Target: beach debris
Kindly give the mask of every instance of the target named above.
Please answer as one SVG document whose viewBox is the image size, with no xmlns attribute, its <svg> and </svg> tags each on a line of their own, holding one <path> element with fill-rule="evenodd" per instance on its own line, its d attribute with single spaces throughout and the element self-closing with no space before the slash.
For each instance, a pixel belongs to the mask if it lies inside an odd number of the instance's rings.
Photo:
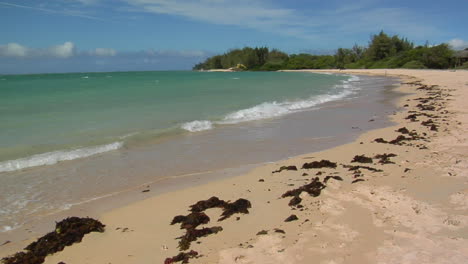
<svg viewBox="0 0 468 264">
<path fill-rule="evenodd" d="M 299 205 L 302 200 L 299 196 L 300 196 L 302 192 L 306 192 L 311 196 L 316 197 L 320 195 L 322 190 L 326 187 L 323 183 L 320 182 L 318 177 L 316 177 L 308 184 L 302 186 L 296 189 L 290 190 L 286 192 L 281 196 L 282 198 L 289 197 L 294 197 L 290 200 L 289 205 L 291 206 Z"/>
<path fill-rule="evenodd" d="M 379 143 L 388 143 L 388 141 L 387 141 L 382 138 L 378 138 L 374 139 L 374 142 Z"/>
<path fill-rule="evenodd" d="M 265 182 L 265 180 L 263 179 L 259 179 L 258 182 Z"/>
<path fill-rule="evenodd" d="M 373 158 L 379 159 L 378 163 L 383 164 L 396 164 L 389 159 L 392 157 L 396 157 L 397 155 L 393 153 L 388 153 L 390 154 L 385 153 L 383 154 L 378 154 Z"/>
<path fill-rule="evenodd" d="M 293 214 L 291 215 L 284 220 L 285 222 L 289 222 L 298 220 L 298 217 L 295 215 Z"/>
<path fill-rule="evenodd" d="M 251 204 L 248 200 L 241 198 L 232 203 L 226 203 L 223 208 L 223 212 L 221 216 L 223 216 L 217 221 L 222 221 L 237 213 L 247 214 L 249 213 L 248 208 L 251 208 Z"/>
<path fill-rule="evenodd" d="M 189 229 L 198 227 L 199 225 L 208 223 L 211 219 L 203 212 L 193 212 L 186 216 L 180 215 L 174 217 L 171 223 L 171 225 L 178 224 L 176 223 L 181 223 L 181 229 Z"/>
<path fill-rule="evenodd" d="M 304 173 L 303 172 L 302 176 L 308 176 L 310 174 Z"/>
<path fill-rule="evenodd" d="M 343 179 L 339 176 L 329 176 L 331 175 L 327 176 L 324 178 L 324 183 L 327 183 L 329 179 L 335 179 L 333 180 L 343 181 Z"/>
<path fill-rule="evenodd" d="M 298 196 L 294 196 L 290 201 L 288 204 L 290 206 L 294 206 L 299 205 L 302 201 L 302 199 Z"/>
<path fill-rule="evenodd" d="M 356 155 L 351 162 L 366 163 L 373 163 L 373 162 L 372 158 L 368 157 L 367 157 L 364 155 Z"/>
<path fill-rule="evenodd" d="M 12 242 L 9 240 L 8 240 L 6 241 L 0 245 L 1 246 L 7 245 L 8 244 Z"/>
<path fill-rule="evenodd" d="M 192 228 L 186 229 L 186 233 L 182 236 L 176 239 L 180 239 L 179 244 L 178 246 L 180 250 L 187 250 L 190 248 L 191 242 L 196 241 L 197 241 L 198 238 L 207 236 L 213 234 L 215 234 L 223 230 L 223 228 L 219 226 L 214 226 L 216 227 L 211 227 L 199 229 Z"/>
<path fill-rule="evenodd" d="M 302 169 L 307 169 L 324 168 L 336 168 L 337 166 L 337 164 L 328 160 L 323 160 L 319 161 L 315 161 L 308 163 L 304 163 L 302 167 Z"/>
<path fill-rule="evenodd" d="M 217 221 L 222 221 L 237 213 L 249 214 L 248 208 L 251 208 L 251 204 L 248 200 L 241 198 L 232 203 L 221 200 L 217 197 L 214 196 L 208 199 L 200 201 L 190 206 L 191 213 L 187 215 L 181 215 L 175 216 L 171 222 L 171 225 L 177 224 L 181 224 L 180 228 L 186 230 L 186 233 L 182 236 L 176 239 L 180 239 L 178 248 L 181 250 L 186 250 L 190 248 L 191 242 L 195 241 L 200 237 L 202 237 L 217 233 L 223 230 L 220 226 L 211 227 L 199 229 L 195 229 L 200 225 L 207 224 L 210 220 L 209 216 L 204 213 L 205 210 L 212 208 L 219 208 L 223 209 L 222 217 Z"/>
<path fill-rule="evenodd" d="M 105 225 L 97 220 L 90 218 L 69 217 L 57 223 L 54 231 L 47 234 L 30 244 L 25 248 L 26 252 L 19 252 L 11 256 L 2 259 L 2 264 L 20 264 L 24 263 L 39 264 L 44 262 L 46 256 L 63 250 L 67 246 L 80 242 L 85 235 L 92 232 L 104 232 Z"/>
<path fill-rule="evenodd" d="M 417 115 L 415 114 L 411 114 L 406 117 L 404 118 L 413 122 L 417 121 Z"/>
<path fill-rule="evenodd" d="M 433 111 L 435 110 L 435 106 L 431 105 L 427 105 L 419 104 L 415 107 L 417 107 L 422 111 Z"/>
<path fill-rule="evenodd" d="M 416 135 L 412 135 L 414 136 L 410 138 L 402 135 L 399 135 L 398 137 L 390 141 L 387 141 L 382 138 L 378 138 L 374 139 L 374 142 L 381 143 L 391 144 L 396 145 L 403 145 L 405 140 L 406 141 L 407 141 L 419 139 L 421 138 Z"/>
<path fill-rule="evenodd" d="M 268 231 L 266 230 L 262 230 L 260 231 L 256 234 L 257 236 L 260 235 L 267 235 L 268 233 Z"/>
<path fill-rule="evenodd" d="M 208 209 L 213 208 L 223 208 L 226 203 L 224 200 L 220 200 L 218 197 L 214 196 L 206 200 L 199 201 L 196 203 L 190 206 L 190 211 L 195 212 L 202 212 Z"/>
<path fill-rule="evenodd" d="M 354 180 L 350 183 L 353 184 L 358 182 L 365 181 L 362 179 L 357 179 L 355 180 Z"/>
<path fill-rule="evenodd" d="M 343 164 L 342 166 L 349 169 L 349 171 L 355 171 L 355 172 L 361 169 L 365 169 L 373 172 L 382 172 L 382 170 L 380 169 L 372 168 L 374 167 L 365 166 L 355 165 L 357 166 L 349 165 L 345 165 Z"/>
<path fill-rule="evenodd" d="M 411 132 L 405 127 L 401 127 L 403 128 L 399 128 L 399 129 L 395 131 L 403 134 L 408 134 Z"/>
<path fill-rule="evenodd" d="M 146 189 L 141 191 L 143 193 L 150 192 L 150 190 L 149 189 Z"/>
<path fill-rule="evenodd" d="M 289 170 L 296 171 L 298 170 L 296 166 L 292 165 L 288 166 L 281 166 L 278 170 L 271 172 L 274 173 L 279 173 L 284 170 Z"/>
<path fill-rule="evenodd" d="M 411 171 L 411 169 L 409 168 L 405 168 L 404 170 L 404 174 L 405 173 L 409 171 Z"/>
<path fill-rule="evenodd" d="M 251 208 L 251 204 L 248 200 L 241 198 L 232 203 L 221 200 L 217 197 L 214 196 L 206 200 L 199 201 L 195 204 L 190 206 L 192 212 L 202 212 L 208 209 L 213 208 L 222 208 L 223 210 L 222 217 L 217 221 L 222 221 L 228 218 L 234 214 L 239 213 L 248 214 L 248 208 Z"/>
<path fill-rule="evenodd" d="M 277 233 L 286 234 L 286 232 L 285 231 L 281 229 L 276 228 L 273 230 Z"/>
<path fill-rule="evenodd" d="M 182 252 L 175 256 L 171 258 L 166 258 L 166 261 L 165 259 L 164 264 L 170 264 L 178 262 L 187 263 L 189 263 L 189 259 L 194 258 L 197 256 L 198 256 L 198 252 L 192 250 L 189 252 Z"/>
</svg>

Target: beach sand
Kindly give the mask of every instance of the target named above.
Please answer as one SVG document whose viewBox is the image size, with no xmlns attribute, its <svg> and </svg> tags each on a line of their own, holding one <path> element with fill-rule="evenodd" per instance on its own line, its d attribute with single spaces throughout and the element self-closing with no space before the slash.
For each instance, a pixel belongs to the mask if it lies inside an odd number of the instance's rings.
<svg viewBox="0 0 468 264">
<path fill-rule="evenodd" d="M 190 249 L 198 252 L 198 258 L 190 259 L 191 263 L 468 263 L 468 115 L 466 103 L 468 99 L 468 71 L 398 70 L 344 70 L 335 72 L 343 73 L 399 76 L 403 83 L 397 90 L 406 94 L 397 103 L 401 110 L 390 117 L 397 125 L 367 132 L 351 143 L 320 152 L 308 154 L 260 166 L 243 175 L 156 196 L 107 212 L 98 218 L 106 225 L 105 233 L 92 233 L 85 236 L 83 241 L 46 258 L 46 263 L 163 263 L 166 258 L 179 254 L 177 238 L 186 233 L 179 224 L 169 225 L 175 216 L 189 214 L 190 205 L 213 196 L 233 202 L 240 198 L 247 199 L 252 204 L 248 214 L 237 213 L 222 221 L 218 221 L 223 211 L 217 207 L 205 211 L 212 221 L 197 228 L 221 226 L 223 231 L 200 238 L 190 244 Z M 310 183 L 316 176 L 323 185 L 317 184 L 311 194 L 303 191 L 298 197 L 302 199 L 299 206 L 289 206 L 292 197 L 281 198 L 285 192 Z M 336 168 L 302 169 L 303 163 L 327 160 L 338 163 Z M 5 256 L 31 241 L 13 241 L 0 247 L 0 256 Z M 351 162 L 357 154 L 372 158 L 372 163 Z M 397 144 L 374 142 L 377 137 L 389 142 L 400 136 L 401 141 Z M 281 167 L 295 165 L 298 170 L 288 170 L 272 173 Z M 374 158 L 379 154 L 396 154 L 388 159 Z M 284 222 L 292 214 L 298 216 L 296 221 Z M 367 166 L 352 170 L 342 165 Z M 395 131 L 407 127 L 410 134 Z"/>
</svg>

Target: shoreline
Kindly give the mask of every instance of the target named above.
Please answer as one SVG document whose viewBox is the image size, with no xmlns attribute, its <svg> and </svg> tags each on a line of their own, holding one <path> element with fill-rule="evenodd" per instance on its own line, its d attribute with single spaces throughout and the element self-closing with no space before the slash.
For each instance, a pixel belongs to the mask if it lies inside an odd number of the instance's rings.
<svg viewBox="0 0 468 264">
<path fill-rule="evenodd" d="M 75 176 L 81 176 L 82 182 L 94 183 L 95 174 L 106 167 L 99 164 L 119 163 L 124 165 L 104 174 L 112 176 L 114 182 L 129 175 L 124 166 L 135 168 L 129 172 L 135 176 L 132 180 L 133 184 L 118 189 L 107 187 L 101 188 L 97 195 L 73 202 L 67 195 L 61 204 L 66 203 L 68 209 L 59 213 L 55 212 L 44 214 L 39 212 L 30 217 L 25 218 L 26 224 L 12 231 L 1 234 L 6 240 L 18 241 L 17 233 L 22 233 L 21 239 L 40 235 L 53 228 L 53 223 L 69 215 L 88 215 L 96 217 L 102 212 L 162 193 L 197 185 L 245 173 L 253 167 L 302 154 L 327 148 L 349 142 L 363 131 L 389 125 L 384 117 L 387 113 L 395 110 L 391 104 L 391 100 L 399 95 L 394 94 L 390 90 L 396 81 L 392 79 L 362 77 L 361 80 L 353 79 L 358 91 L 354 91 L 354 84 L 348 88 L 354 94 L 344 99 L 323 103 L 316 108 L 300 111 L 268 120 L 247 122 L 233 126 L 229 125 L 218 127 L 213 130 L 187 135 L 160 142 L 156 145 L 143 148 L 125 149 L 93 158 L 78 160 L 36 169 L 41 174 L 52 178 L 58 170 L 66 175 L 67 171 L 77 169 Z M 64 187 L 79 191 L 81 184 Z M 118 159 L 121 157 L 132 157 L 138 157 L 143 161 L 133 162 L 135 158 Z M 177 165 L 177 170 L 167 171 L 171 164 Z M 177 159 L 173 160 L 175 152 L 179 152 Z M 99 175 L 98 182 L 106 182 Z M 142 194 L 142 190 L 150 189 L 150 192 Z M 190 155 L 195 149 L 199 155 Z M 148 165 L 159 169 L 151 171 Z M 157 153 L 165 154 L 165 157 L 156 156 Z M 88 186 L 92 191 L 100 188 Z M 56 195 L 52 191 L 50 196 L 57 197 L 60 193 Z M 367 122 L 371 118 L 375 118 L 375 122 Z M 346 75 L 345 79 L 354 78 Z M 11 180 L 16 179 L 12 173 Z M 43 204 L 39 200 L 35 204 Z M 54 205 L 60 203 L 60 198 Z M 115 184 L 109 181 L 109 185 Z M 143 176 L 145 181 L 140 180 Z"/>
<path fill-rule="evenodd" d="M 223 232 L 198 239 L 201 244 L 193 242 L 190 248 L 204 255 L 199 259 L 192 259 L 190 263 L 307 263 L 309 258 L 337 263 L 360 263 L 391 262 L 397 258 L 428 251 L 453 259 L 452 263 L 468 259 L 467 232 L 468 217 L 466 213 L 468 192 L 464 186 L 467 176 L 462 169 L 466 167 L 466 162 L 457 157 L 453 163 L 452 148 L 460 147 L 458 155 L 466 157 L 466 150 L 451 139 L 449 134 L 466 129 L 466 115 L 460 124 L 448 121 L 458 118 L 452 113 L 439 114 L 448 117 L 432 118 L 439 131 L 435 132 L 419 123 L 429 119 L 423 115 L 418 122 L 411 122 L 405 119 L 409 111 L 425 112 L 417 108 L 418 102 L 413 100 L 427 92 L 435 92 L 440 90 L 416 90 L 419 85 L 402 85 L 398 90 L 409 94 L 399 99 L 397 105 L 403 109 L 391 117 L 397 125 L 366 132 L 353 142 L 319 152 L 311 153 L 272 163 L 262 165 L 243 175 L 149 198 L 103 214 L 99 219 L 108 226 L 104 234 L 93 233 L 86 236 L 83 241 L 47 258 L 45 263 L 57 263 L 61 261 L 68 263 L 109 263 L 162 263 L 165 258 L 175 256 L 179 252 L 175 238 L 183 234 L 177 225 L 169 225 L 174 216 L 187 213 L 190 204 L 216 196 L 221 199 L 234 201 L 240 198 L 248 199 L 252 205 L 248 214 L 237 214 L 222 222 L 215 222 L 221 211 L 217 209 L 210 209 L 206 212 L 212 220 L 207 226 L 222 226 Z M 390 70 L 348 71 L 344 70 L 336 73 L 371 74 L 394 74 L 409 81 L 408 75 L 418 75 L 424 85 L 440 84 L 441 94 L 462 92 L 460 88 L 467 85 L 467 72 Z M 319 196 L 300 195 L 302 208 L 288 206 L 289 198 L 279 199 L 284 192 L 310 182 L 319 170 L 323 173 L 318 176 L 323 183 L 325 176 L 340 176 L 344 181 L 329 180 Z M 376 138 L 393 139 L 399 135 L 395 130 L 404 125 L 420 135 L 426 133 L 425 139 L 417 139 L 412 147 L 371 142 Z M 396 153 L 396 157 L 389 158 L 394 164 L 368 164 L 350 163 L 355 155 L 373 156 L 385 153 Z M 325 159 L 338 163 L 338 169 L 300 169 L 303 163 Z M 361 168 L 358 176 L 340 164 L 364 165 L 382 169 L 384 172 L 371 172 Z M 295 165 L 300 171 L 271 172 L 283 166 Z M 457 175 L 441 177 L 433 165 Z M 286 223 L 284 219 L 295 213 L 300 220 Z M 440 183 L 444 188 L 433 197 L 431 192 L 435 187 Z M 432 103 L 455 104 L 444 97 Z M 459 113 L 464 110 L 459 95 L 456 101 Z M 462 132 L 457 134 L 457 140 L 464 142 L 466 138 Z M 451 74 L 456 75 L 457 80 L 446 80 Z M 0 252 L 13 245 L 0 246 Z M 351 183 L 359 178 L 365 181 Z M 444 206 L 439 205 L 441 198 Z M 275 232 L 275 228 L 284 232 Z M 465 208 L 464 212 L 457 208 Z"/>
</svg>

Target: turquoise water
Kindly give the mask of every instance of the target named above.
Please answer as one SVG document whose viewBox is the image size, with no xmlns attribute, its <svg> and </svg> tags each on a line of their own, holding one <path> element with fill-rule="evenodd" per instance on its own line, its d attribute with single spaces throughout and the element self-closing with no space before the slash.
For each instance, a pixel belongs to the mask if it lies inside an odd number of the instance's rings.
<svg viewBox="0 0 468 264">
<path fill-rule="evenodd" d="M 132 145 L 144 144 L 159 137 L 184 133 L 192 133 L 238 123 L 277 117 L 296 111 L 313 107 L 325 102 L 339 99 L 349 94 L 349 76 L 344 76 L 302 73 L 264 72 L 236 72 L 232 73 L 212 72 L 131 72 L 48 74 L 0 76 L 0 171 L 11 171 L 34 166 L 54 164 L 59 161 L 76 159 Z"/>
</svg>

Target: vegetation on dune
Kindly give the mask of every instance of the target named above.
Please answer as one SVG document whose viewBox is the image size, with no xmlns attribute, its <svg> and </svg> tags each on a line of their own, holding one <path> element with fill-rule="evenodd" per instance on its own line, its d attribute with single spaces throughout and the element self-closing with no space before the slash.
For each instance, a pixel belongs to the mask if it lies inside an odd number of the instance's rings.
<svg viewBox="0 0 468 264">
<path fill-rule="evenodd" d="M 272 71 L 284 69 L 341 69 L 345 68 L 352 69 L 400 68 L 417 69 L 447 69 L 455 66 L 454 53 L 447 44 L 416 46 L 406 38 L 402 38 L 396 35 L 391 37 L 382 31 L 379 34 L 373 35 L 367 47 L 363 46 L 355 45 L 351 48 L 340 48 L 332 55 L 293 54 L 289 55 L 276 49 L 271 50 L 266 47 L 254 48 L 246 47 L 242 49 L 235 49 L 221 55 L 217 55 L 209 58 L 193 67 L 194 70 L 224 69 L 230 68 L 240 70 L 236 66 L 240 64 L 244 65 L 246 70 L 257 71 Z"/>
</svg>

